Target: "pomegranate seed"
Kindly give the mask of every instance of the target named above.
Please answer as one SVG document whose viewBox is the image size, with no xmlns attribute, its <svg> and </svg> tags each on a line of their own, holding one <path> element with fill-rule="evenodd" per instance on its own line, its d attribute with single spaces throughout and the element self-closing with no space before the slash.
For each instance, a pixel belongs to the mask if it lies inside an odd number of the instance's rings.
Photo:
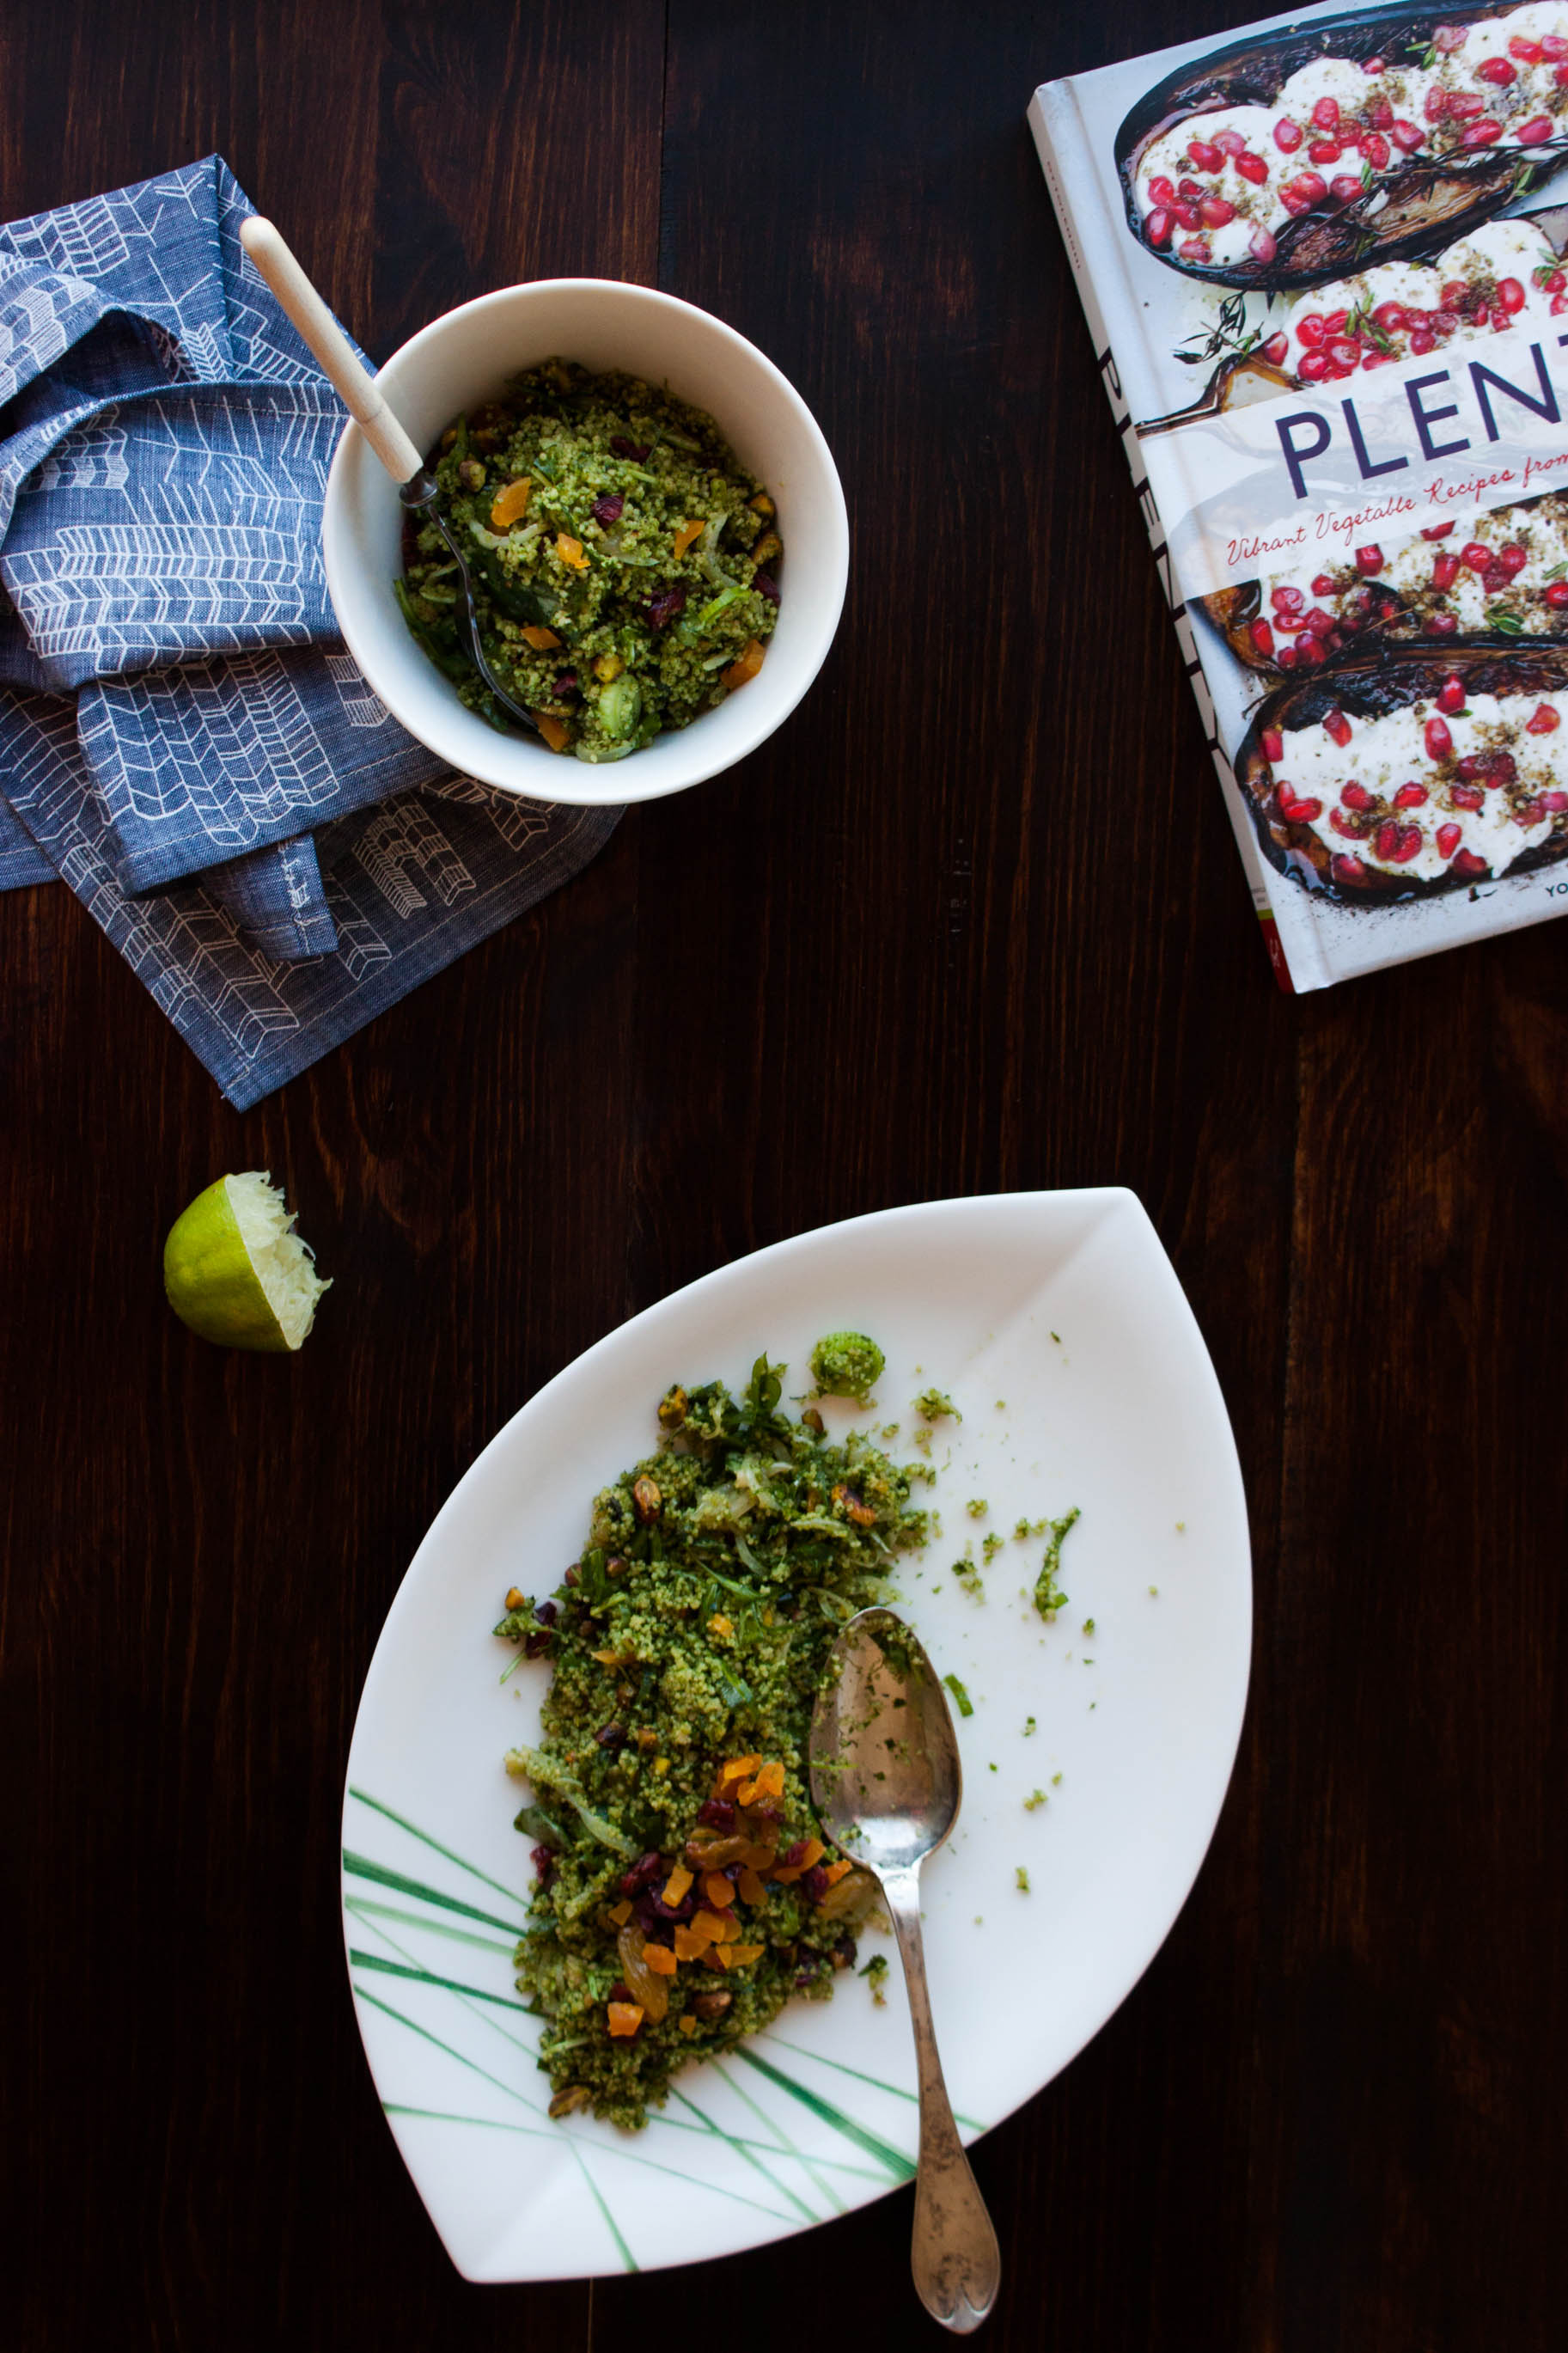
<svg viewBox="0 0 1568 2353">
<path fill-rule="evenodd" d="M 1568 293 L 1559 292 L 1552 295 L 1548 312 L 1552 316 L 1562 315 L 1568 307 Z"/>
<path fill-rule="evenodd" d="M 1310 162 L 1317 165 L 1331 165 L 1341 161 L 1342 150 L 1339 142 L 1321 138 L 1310 142 L 1308 151 Z"/>
<path fill-rule="evenodd" d="M 1382 569 L 1384 559 L 1381 549 L 1375 543 L 1355 549 L 1355 561 L 1359 571 L 1365 575 L 1373 575 Z"/>
<path fill-rule="evenodd" d="M 1467 783 L 1473 783 L 1486 776 L 1489 764 L 1483 755 L 1471 754 L 1461 757 L 1457 764 L 1457 775 Z"/>
<path fill-rule="evenodd" d="M 1534 713 L 1526 723 L 1528 732 L 1539 734 L 1546 734 L 1555 732 L 1561 723 L 1560 713 L 1554 706 L 1543 702 L 1538 705 Z"/>
<path fill-rule="evenodd" d="M 1452 860 L 1452 870 L 1455 873 L 1468 877 L 1478 877 L 1489 871 L 1488 861 L 1471 851 L 1461 849 Z"/>
<path fill-rule="evenodd" d="M 1288 669 L 1295 667 L 1298 658 L 1296 649 L 1292 646 L 1282 646 L 1278 649 L 1276 659 L 1280 667 Z"/>
<path fill-rule="evenodd" d="M 1331 871 L 1334 879 L 1345 883 L 1359 884 L 1367 880 L 1367 870 L 1363 860 L 1347 853 L 1335 853 L 1331 860 Z"/>
<path fill-rule="evenodd" d="M 1467 567 L 1479 574 L 1483 574 L 1490 567 L 1492 561 L 1492 550 L 1483 543 L 1474 541 L 1465 544 L 1461 551 L 1461 560 Z"/>
<path fill-rule="evenodd" d="M 1328 313 L 1324 320 L 1325 335 L 1330 338 L 1342 333 L 1348 324 L 1349 312 L 1345 309 Z"/>
<path fill-rule="evenodd" d="M 1236 157 L 1237 169 L 1243 177 L 1253 185 L 1263 185 L 1268 178 L 1268 167 L 1265 159 L 1249 152 L 1245 152 Z"/>
<path fill-rule="evenodd" d="M 1558 64 L 1553 70 L 1553 84 L 1558 87 L 1568 87 L 1568 64 Z"/>
<path fill-rule="evenodd" d="M 1379 826 L 1374 836 L 1374 846 L 1377 855 L 1387 862 L 1406 863 L 1418 853 L 1423 845 L 1423 837 L 1419 828 L 1415 826 L 1401 826 L 1395 819 L 1388 819 Z"/>
<path fill-rule="evenodd" d="M 1482 790 L 1472 785 L 1456 785 L 1451 787 L 1449 797 L 1452 806 L 1472 812 L 1482 810 L 1484 805 L 1484 796 Z"/>
<path fill-rule="evenodd" d="M 1423 111 L 1427 121 L 1436 123 L 1443 120 L 1447 111 L 1447 93 L 1439 88 L 1434 88 L 1427 92 L 1424 104 Z"/>
<path fill-rule="evenodd" d="M 1517 35 L 1510 37 L 1508 46 L 1509 55 L 1522 62 L 1531 64 L 1542 62 L 1546 51 L 1541 42 Z"/>
<path fill-rule="evenodd" d="M 1419 807 L 1426 804 L 1429 797 L 1426 789 L 1415 781 L 1412 780 L 1401 786 L 1393 797 L 1396 807 Z"/>
<path fill-rule="evenodd" d="M 1158 248 L 1164 246 L 1170 238 L 1174 218 L 1169 208 L 1161 206 L 1149 214 L 1144 225 L 1146 239 L 1152 247 Z"/>
<path fill-rule="evenodd" d="M 1477 69 L 1478 78 L 1499 87 L 1509 87 L 1518 79 L 1517 67 L 1503 57 L 1495 57 L 1486 60 Z"/>
<path fill-rule="evenodd" d="M 1363 194 L 1363 184 L 1358 176 L 1352 174 L 1336 175 L 1330 184 L 1330 193 L 1338 203 L 1346 204 L 1353 201 Z M 1333 161 L 1332 156 L 1321 160 Z"/>
<path fill-rule="evenodd" d="M 1310 348 L 1320 346 L 1324 338 L 1325 327 L 1321 314 L 1309 312 L 1301 317 L 1297 322 L 1295 331 L 1299 341 L 1305 346 Z"/>
<path fill-rule="evenodd" d="M 1544 290 L 1552 293 L 1563 292 L 1568 286 L 1568 278 L 1562 269 L 1556 269 L 1545 276 L 1542 282 Z"/>
<path fill-rule="evenodd" d="M 1180 199 L 1170 208 L 1177 224 L 1185 230 L 1195 230 L 1199 226 L 1196 205 L 1184 199 Z"/>
<path fill-rule="evenodd" d="M 1271 764 L 1279 761 L 1283 755 L 1283 734 L 1278 730 L 1263 730 L 1260 736 L 1260 746 L 1265 758 Z M 1553 716 L 1552 724 L 1557 723 Z"/>
<path fill-rule="evenodd" d="M 1553 815 L 1568 812 L 1568 792 L 1557 790 L 1541 796 L 1539 805 L 1543 812 Z"/>
<path fill-rule="evenodd" d="M 1540 44 L 1542 56 L 1544 60 L 1552 62 L 1568 59 L 1568 37 L 1547 35 L 1542 37 Z"/>
<path fill-rule="evenodd" d="M 1447 103 L 1447 113 L 1451 119 L 1468 121 L 1483 115 L 1486 101 L 1476 93 L 1451 92 Z"/>
<path fill-rule="evenodd" d="M 1326 183 L 1316 172 L 1304 172 L 1297 175 L 1292 185 L 1296 192 L 1310 205 L 1321 202 L 1327 192 Z"/>
<path fill-rule="evenodd" d="M 1448 311 L 1440 311 L 1433 315 L 1431 323 L 1434 333 L 1441 339 L 1446 339 L 1457 331 L 1459 322 L 1458 317 Z"/>
<path fill-rule="evenodd" d="M 1363 838 L 1365 828 L 1361 821 L 1346 817 L 1341 807 L 1335 807 L 1329 812 L 1329 823 L 1332 829 L 1343 839 L 1359 839 Z"/>
<path fill-rule="evenodd" d="M 1283 365 L 1289 355 L 1289 339 L 1282 331 L 1268 338 L 1262 347 L 1262 355 L 1271 364 L 1277 367 Z"/>
<path fill-rule="evenodd" d="M 1274 260 L 1278 249 L 1275 236 L 1266 227 L 1259 226 L 1253 230 L 1248 241 L 1249 250 L 1261 265 L 1266 266 Z M 1271 340 L 1284 346 L 1285 339 L 1279 336 Z"/>
<path fill-rule="evenodd" d="M 1360 813 L 1370 810 L 1373 806 L 1373 796 L 1357 781 L 1352 779 L 1342 786 L 1341 797 L 1344 805 Z"/>
<path fill-rule="evenodd" d="M 1184 178 L 1178 182 L 1177 190 L 1178 196 L 1184 200 L 1194 203 L 1200 198 L 1204 192 L 1199 183 L 1189 178 Z"/>
<path fill-rule="evenodd" d="M 1291 153 L 1300 146 L 1304 135 L 1301 128 L 1288 119 L 1282 119 L 1274 125 L 1273 135 L 1275 142 L 1282 153 Z"/>
<path fill-rule="evenodd" d="M 1493 785 L 1504 785 L 1517 780 L 1517 764 L 1511 755 L 1505 752 L 1499 752 L 1492 754 L 1484 765 Z"/>
<path fill-rule="evenodd" d="M 1437 542 L 1450 535 L 1456 526 L 1452 521 L 1437 525 L 1424 528 L 1420 534 L 1423 539 L 1431 542 Z"/>
<path fill-rule="evenodd" d="M 1430 617 L 1425 626 L 1428 635 L 1439 637 L 1456 633 L 1458 627 L 1458 617 L 1450 614 L 1436 614 Z"/>
<path fill-rule="evenodd" d="M 1152 202 L 1158 206 L 1168 205 L 1174 200 L 1177 191 L 1174 184 L 1168 176 L 1159 175 L 1150 180 L 1148 193 Z"/>
<path fill-rule="evenodd" d="M 1370 133 L 1360 142 L 1363 160 L 1375 171 L 1380 172 L 1386 168 L 1391 159 L 1389 141 L 1379 132 Z"/>
<path fill-rule="evenodd" d="M 1188 263 L 1195 265 L 1207 265 L 1212 259 L 1210 247 L 1206 238 L 1201 236 L 1184 238 L 1178 248 L 1179 256 Z"/>
<path fill-rule="evenodd" d="M 1526 297 L 1525 288 L 1517 279 L 1506 278 L 1500 280 L 1497 287 L 1497 298 L 1503 311 L 1510 313 L 1516 312 L 1524 307 Z"/>
<path fill-rule="evenodd" d="M 1447 714 L 1456 714 L 1465 708 L 1466 694 L 1463 683 L 1457 675 L 1451 675 L 1444 683 L 1436 699 L 1439 710 Z"/>
<path fill-rule="evenodd" d="M 1539 115 L 1531 118 L 1515 130 L 1514 136 L 1518 143 L 1527 145 L 1545 142 L 1553 135 L 1553 119 L 1548 115 Z"/>
<path fill-rule="evenodd" d="M 1464 281 L 1444 281 L 1440 290 L 1441 299 L 1444 304 L 1461 309 L 1469 296 L 1469 290 Z"/>
<path fill-rule="evenodd" d="M 1568 606 L 1568 582 L 1558 581 L 1551 584 L 1545 588 L 1543 600 L 1549 607 L 1559 610 Z"/>
<path fill-rule="evenodd" d="M 1286 620 L 1297 615 L 1304 608 L 1305 600 L 1300 591 L 1292 586 L 1282 584 L 1270 591 L 1270 604 L 1276 613 Z"/>
<path fill-rule="evenodd" d="M 1462 839 L 1462 828 L 1457 822 L 1446 822 L 1438 827 L 1436 836 L 1436 845 L 1441 856 L 1449 860 Z"/>
<path fill-rule="evenodd" d="M 1436 337 L 1429 332 L 1423 330 L 1412 334 L 1409 341 L 1409 350 L 1412 355 L 1424 355 L 1436 348 Z"/>
<path fill-rule="evenodd" d="M 1244 136 L 1233 128 L 1228 128 L 1215 134 L 1212 143 L 1221 153 L 1235 159 L 1246 152 L 1246 143 Z"/>
<path fill-rule="evenodd" d="M 1310 352 L 1299 363 L 1297 374 L 1302 382 L 1317 382 L 1328 376 L 1330 364 L 1326 357 L 1320 352 Z"/>
<path fill-rule="evenodd" d="M 1324 596 L 1333 594 L 1335 586 L 1332 576 L 1326 574 L 1320 574 L 1314 577 L 1310 585 L 1314 596 Z"/>
<path fill-rule="evenodd" d="M 1384 60 L 1381 56 L 1369 58 L 1363 62 L 1362 69 L 1367 76 L 1373 76 L 1384 70 Z"/>
<path fill-rule="evenodd" d="M 1300 194 L 1291 184 L 1279 190 L 1279 200 L 1291 216 L 1297 216 L 1310 209 L 1310 199 Z"/>
<path fill-rule="evenodd" d="M 1254 648 L 1265 657 L 1270 657 L 1274 650 L 1274 632 L 1267 619 L 1258 618 L 1249 625 L 1249 636 Z"/>
<path fill-rule="evenodd" d="M 1235 217 L 1236 206 L 1227 200 L 1218 195 L 1207 195 L 1199 202 L 1198 210 L 1201 220 L 1209 227 L 1220 227 L 1226 226 Z"/>
<path fill-rule="evenodd" d="M 1298 659 L 1307 667 L 1319 666 L 1326 660 L 1326 653 L 1321 641 L 1311 631 L 1304 631 L 1296 638 L 1295 648 Z"/>
<path fill-rule="evenodd" d="M 1459 144 L 1464 150 L 1477 150 L 1489 145 L 1501 137 L 1503 126 L 1499 121 L 1489 118 L 1473 123 L 1461 134 Z"/>
<path fill-rule="evenodd" d="M 1327 346 L 1328 356 L 1336 366 L 1343 368 L 1347 373 L 1352 372 L 1363 362 L 1363 354 L 1360 343 L 1348 338 L 1335 337 Z"/>
<path fill-rule="evenodd" d="M 1212 174 L 1223 169 L 1221 151 L 1215 146 L 1194 139 L 1190 142 L 1187 153 L 1188 160 L 1194 170 Z"/>
<path fill-rule="evenodd" d="M 1510 813 L 1513 821 L 1524 828 L 1539 821 L 1544 813 L 1541 800 L 1534 797 L 1528 797 L 1515 805 Z"/>
<path fill-rule="evenodd" d="M 1412 153 L 1425 143 L 1425 135 L 1416 125 L 1405 119 L 1398 119 L 1391 125 L 1390 133 L 1393 142 L 1406 153 Z"/>
<path fill-rule="evenodd" d="M 1331 132 L 1337 129 L 1340 118 L 1340 112 L 1337 101 L 1331 97 L 1325 97 L 1319 100 L 1313 107 L 1311 116 L 1312 122 L 1321 130 Z"/>
<path fill-rule="evenodd" d="M 1323 723 L 1325 732 L 1342 748 L 1351 741 L 1352 726 L 1342 711 L 1337 708 L 1326 714 Z"/>
<path fill-rule="evenodd" d="M 1526 566 L 1529 561 L 1528 550 L 1515 543 L 1503 547 L 1499 553 L 1498 562 L 1510 579 L 1514 576 Z"/>
<path fill-rule="evenodd" d="M 1327 637 L 1334 628 L 1332 617 L 1320 607 L 1314 607 L 1309 610 L 1304 618 L 1303 628 L 1315 636 Z"/>
<path fill-rule="evenodd" d="M 1378 306 L 1373 314 L 1375 323 L 1386 334 L 1391 335 L 1405 332 L 1414 322 L 1405 308 L 1394 301 L 1385 301 Z"/>
<path fill-rule="evenodd" d="M 1386 98 L 1379 95 L 1364 109 L 1364 120 L 1375 130 L 1387 131 L 1391 129 L 1394 119 L 1391 103 Z"/>
<path fill-rule="evenodd" d="M 1363 355 L 1362 364 L 1363 372 L 1370 371 L 1382 366 L 1394 364 L 1394 355 L 1379 351 L 1374 348 L 1366 352 Z"/>
<path fill-rule="evenodd" d="M 1289 821 L 1305 824 L 1310 824 L 1321 817 L 1323 805 L 1321 799 L 1314 797 L 1293 798 L 1288 802 L 1281 798 L 1281 810 Z"/>
<path fill-rule="evenodd" d="M 1452 740 L 1450 732 L 1442 717 L 1434 717 L 1426 721 L 1424 731 L 1425 744 L 1428 757 L 1436 763 L 1447 756 L 1452 749 Z"/>
</svg>

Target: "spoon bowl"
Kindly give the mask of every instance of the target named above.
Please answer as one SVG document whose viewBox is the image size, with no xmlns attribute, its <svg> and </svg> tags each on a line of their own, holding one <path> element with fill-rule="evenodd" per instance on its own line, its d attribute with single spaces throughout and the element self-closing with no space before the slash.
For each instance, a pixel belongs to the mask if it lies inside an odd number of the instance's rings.
<svg viewBox="0 0 1568 2353">
<path fill-rule="evenodd" d="M 877 1878 L 898 1938 L 915 2036 L 920 2098 L 920 2143 L 911 2256 L 914 2284 L 929 2314 L 957 2334 L 976 2329 L 993 2306 L 1000 2282 L 1000 2259 L 995 2234 L 963 2148 L 943 2081 L 927 1990 L 921 1928 L 919 1875 L 922 1862 L 950 1836 L 962 1802 L 962 1774 L 957 1741 L 943 1690 L 921 1643 L 896 1612 L 878 1606 L 849 1620 L 833 1647 L 814 1712 L 809 1747 L 810 1789 L 823 1829 L 841 1852 Z"/>
</svg>

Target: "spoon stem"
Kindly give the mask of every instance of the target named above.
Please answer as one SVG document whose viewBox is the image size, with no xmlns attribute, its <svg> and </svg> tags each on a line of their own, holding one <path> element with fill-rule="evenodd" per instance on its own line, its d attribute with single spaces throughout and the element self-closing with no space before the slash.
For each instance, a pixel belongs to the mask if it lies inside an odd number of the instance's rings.
<svg viewBox="0 0 1568 2353">
<path fill-rule="evenodd" d="M 916 2048 L 920 2107 L 920 2143 L 910 2265 L 917 2292 L 931 2316 L 956 2334 L 971 2333 L 984 2320 L 994 2302 L 1001 2277 L 997 2238 L 962 2145 L 944 2082 L 929 2002 L 921 1926 L 918 1867 L 881 1873 L 882 1888 L 896 1933 L 906 1979 Z"/>
<path fill-rule="evenodd" d="M 422 469 L 422 456 L 359 360 L 345 334 L 272 221 L 253 216 L 242 222 L 238 235 L 244 248 L 354 418 L 377 458 L 399 485 L 411 480 Z"/>
</svg>

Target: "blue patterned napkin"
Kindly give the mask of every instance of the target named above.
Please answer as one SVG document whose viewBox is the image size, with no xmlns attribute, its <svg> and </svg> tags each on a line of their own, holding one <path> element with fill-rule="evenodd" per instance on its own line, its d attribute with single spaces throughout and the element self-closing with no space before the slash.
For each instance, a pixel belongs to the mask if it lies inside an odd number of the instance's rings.
<svg viewBox="0 0 1568 2353">
<path fill-rule="evenodd" d="M 321 560 L 320 507 L 344 412 L 244 254 L 237 230 L 251 208 L 219 157 L 0 230 L 0 889 L 65 878 L 238 1108 L 253 1103 L 575 871 L 604 842 L 620 813 L 522 804 L 454 776 L 393 721 L 337 639 Z"/>
</svg>

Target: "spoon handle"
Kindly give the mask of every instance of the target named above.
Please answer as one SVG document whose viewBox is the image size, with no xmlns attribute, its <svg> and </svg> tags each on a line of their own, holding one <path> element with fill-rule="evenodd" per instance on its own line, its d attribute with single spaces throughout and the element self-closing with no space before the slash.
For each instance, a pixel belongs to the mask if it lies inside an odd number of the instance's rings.
<svg viewBox="0 0 1568 2353">
<path fill-rule="evenodd" d="M 264 217 L 250 216 L 242 223 L 238 236 L 247 254 L 356 421 L 378 459 L 399 484 L 409 481 L 423 467 L 422 456 L 359 360 L 340 326 L 276 227 Z"/>
<path fill-rule="evenodd" d="M 910 2265 L 918 2295 L 931 2316 L 955 2333 L 965 2334 L 979 2327 L 994 2302 L 1000 2281 L 1000 2254 L 995 2232 L 962 2145 L 944 2083 L 931 2012 L 921 1931 L 918 1869 L 884 1874 L 881 1884 L 896 1932 L 905 1975 L 916 2046 L 920 2105 L 920 2145 Z"/>
</svg>

